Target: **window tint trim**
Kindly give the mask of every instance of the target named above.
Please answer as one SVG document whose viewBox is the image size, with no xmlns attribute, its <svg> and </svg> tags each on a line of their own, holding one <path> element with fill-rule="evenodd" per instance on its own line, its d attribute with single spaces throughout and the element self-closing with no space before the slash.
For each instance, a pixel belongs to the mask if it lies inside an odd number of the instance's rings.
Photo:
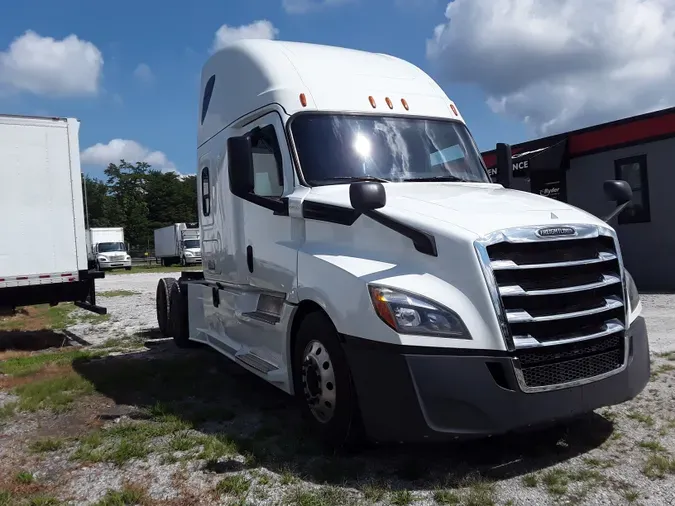
<svg viewBox="0 0 675 506">
<path fill-rule="evenodd" d="M 202 103 L 201 118 L 201 124 L 203 124 L 209 107 L 213 92 L 215 84 L 216 75 L 214 73 L 208 80 L 204 88 Z"/>
<path fill-rule="evenodd" d="M 306 115 L 334 115 L 364 117 L 370 116 L 375 117 L 398 118 L 414 120 L 441 121 L 445 121 L 455 123 L 465 127 L 478 153 L 481 153 L 477 145 L 472 133 L 467 124 L 455 118 L 418 115 L 408 114 L 383 113 L 382 111 L 375 112 L 363 111 L 354 112 L 334 110 L 327 111 L 299 111 L 291 115 L 288 119 L 285 126 L 285 133 L 291 156 L 292 163 L 300 184 L 305 187 L 309 188 L 323 186 L 321 185 L 312 185 L 305 177 L 300 161 L 294 137 L 293 138 L 292 127 L 294 120 L 298 117 Z M 478 156 L 481 165 L 488 179 L 488 183 L 492 181 L 482 156 Z"/>
<path fill-rule="evenodd" d="M 620 213 L 618 217 L 618 225 L 624 224 L 645 223 L 651 222 L 650 196 L 649 191 L 647 158 L 646 154 L 637 155 L 614 160 L 615 174 L 615 179 L 623 179 L 622 168 L 627 165 L 637 164 L 639 168 L 639 187 L 631 186 L 631 189 L 640 193 L 642 208 L 633 216 L 629 215 L 624 212 Z"/>
</svg>

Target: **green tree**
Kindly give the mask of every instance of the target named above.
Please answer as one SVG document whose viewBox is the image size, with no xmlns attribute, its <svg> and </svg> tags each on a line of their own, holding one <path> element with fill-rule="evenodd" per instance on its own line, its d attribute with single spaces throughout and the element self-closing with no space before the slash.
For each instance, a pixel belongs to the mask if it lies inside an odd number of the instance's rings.
<svg viewBox="0 0 675 506">
<path fill-rule="evenodd" d="M 86 188 L 89 222 L 89 227 L 124 227 L 126 240 L 134 248 L 144 249 L 153 243 L 154 229 L 181 222 L 197 222 L 197 196 L 196 175 L 185 176 L 153 170 L 149 164 L 143 162 L 129 163 L 123 159 L 117 164 L 110 163 L 104 172 L 108 180 L 104 182 L 89 176 L 84 176 L 83 181 Z"/>
<path fill-rule="evenodd" d="M 117 226 L 124 227 L 126 241 L 133 245 L 145 245 L 149 239 L 148 209 L 145 186 L 148 171 L 151 166 L 144 162 L 129 163 L 122 159 L 119 164 L 110 163 L 104 171 L 107 177 L 108 190 L 111 200 L 104 211 L 107 219 L 117 221 Z"/>
<path fill-rule="evenodd" d="M 105 214 L 106 202 L 109 198 L 108 191 L 108 185 L 104 182 L 86 175 L 83 179 L 83 193 L 86 193 L 86 206 L 85 211 L 88 217 L 87 225 L 90 227 L 99 227 L 110 226 Z"/>
</svg>

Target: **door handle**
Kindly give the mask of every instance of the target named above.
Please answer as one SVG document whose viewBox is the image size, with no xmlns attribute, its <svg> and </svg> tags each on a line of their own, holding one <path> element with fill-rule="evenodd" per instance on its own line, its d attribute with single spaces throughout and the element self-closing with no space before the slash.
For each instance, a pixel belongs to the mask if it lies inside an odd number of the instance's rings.
<svg viewBox="0 0 675 506">
<path fill-rule="evenodd" d="M 249 272 L 252 273 L 253 271 L 253 250 L 251 245 L 247 246 L 247 264 Z"/>
</svg>

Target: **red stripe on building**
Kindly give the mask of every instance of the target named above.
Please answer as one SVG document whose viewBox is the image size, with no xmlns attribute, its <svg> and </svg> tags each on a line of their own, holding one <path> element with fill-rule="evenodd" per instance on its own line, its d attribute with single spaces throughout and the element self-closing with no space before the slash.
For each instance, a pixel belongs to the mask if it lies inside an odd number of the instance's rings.
<svg viewBox="0 0 675 506">
<path fill-rule="evenodd" d="M 675 135 L 675 113 L 638 120 L 616 125 L 610 125 L 593 130 L 569 135 L 569 150 L 570 156 L 578 156 L 584 153 L 596 150 L 624 144 L 642 141 L 669 135 Z"/>
</svg>

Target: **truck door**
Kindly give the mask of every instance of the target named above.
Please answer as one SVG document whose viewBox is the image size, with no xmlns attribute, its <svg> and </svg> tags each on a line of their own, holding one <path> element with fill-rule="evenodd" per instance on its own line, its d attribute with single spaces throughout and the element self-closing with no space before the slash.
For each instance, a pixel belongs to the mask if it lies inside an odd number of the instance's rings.
<svg viewBox="0 0 675 506">
<path fill-rule="evenodd" d="M 250 302 L 250 294 L 262 294 L 276 296 L 284 300 L 294 290 L 296 282 L 298 249 L 293 239 L 294 218 L 280 214 L 257 202 L 233 196 L 241 215 L 241 226 L 237 258 L 239 277 L 247 280 L 249 295 L 242 296 Z M 274 111 L 247 125 L 239 134 L 257 131 L 252 146 L 254 194 L 258 196 L 280 198 L 293 192 L 294 184 L 294 173 L 280 115 Z M 254 354 L 272 364 L 279 365 L 285 353 L 285 342 L 281 337 L 286 331 L 279 325 L 255 319 L 243 319 L 231 332 L 236 333 L 235 339 L 245 346 Z M 257 301 L 257 307 L 266 306 L 271 299 L 264 296 Z M 255 311 L 256 307 L 249 307 L 241 311 Z"/>
<path fill-rule="evenodd" d="M 245 254 L 245 267 L 250 285 L 261 290 L 275 292 L 284 296 L 293 290 L 296 276 L 297 262 L 297 249 L 291 245 L 292 218 L 277 214 L 273 211 L 257 203 L 242 200 L 243 227 Z M 246 126 L 251 130 L 259 128 L 253 145 L 254 193 L 259 196 L 268 197 L 282 197 L 293 191 L 293 170 L 281 119 L 278 113 L 271 113 Z"/>
</svg>

